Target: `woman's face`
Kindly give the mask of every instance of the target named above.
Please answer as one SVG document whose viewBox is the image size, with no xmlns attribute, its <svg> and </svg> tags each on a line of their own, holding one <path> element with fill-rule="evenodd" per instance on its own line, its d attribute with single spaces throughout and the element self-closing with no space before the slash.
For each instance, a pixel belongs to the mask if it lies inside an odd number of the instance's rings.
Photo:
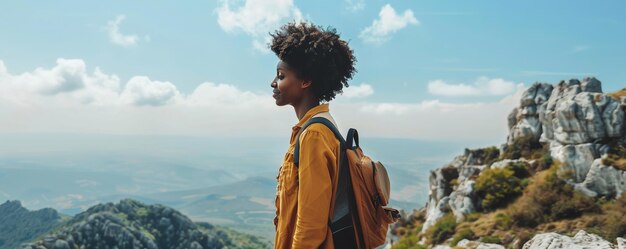
<svg viewBox="0 0 626 249">
<path fill-rule="evenodd" d="M 273 88 L 273 96 L 275 100 L 276 105 L 283 106 L 289 104 L 293 105 L 295 103 L 300 100 L 304 90 L 303 85 L 304 81 L 298 78 L 295 71 L 289 67 L 286 63 L 281 60 L 277 66 L 276 75 L 274 79 L 271 83 L 271 87 Z"/>
</svg>

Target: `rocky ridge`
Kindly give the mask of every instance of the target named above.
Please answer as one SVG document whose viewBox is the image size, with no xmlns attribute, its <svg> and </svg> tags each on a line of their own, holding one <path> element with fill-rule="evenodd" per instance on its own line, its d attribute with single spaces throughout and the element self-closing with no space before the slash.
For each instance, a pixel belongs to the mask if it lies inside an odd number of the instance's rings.
<svg viewBox="0 0 626 249">
<path fill-rule="evenodd" d="M 207 223 L 195 223 L 176 210 L 162 205 L 146 205 L 132 199 L 125 199 L 117 203 L 98 204 L 75 216 L 60 228 L 53 231 L 34 242 L 25 244 L 22 249 L 66 249 L 83 248 L 150 249 L 165 248 L 178 249 L 241 248 L 269 248 L 268 244 L 255 237 L 243 235 L 230 231 L 216 228 Z"/>
<path fill-rule="evenodd" d="M 497 148 L 495 147 L 472 150 L 468 149 L 449 163 L 431 172 L 429 178 L 429 199 L 425 208 L 419 214 L 423 220 L 419 234 L 424 234 L 446 215 L 452 214 L 458 223 L 464 221 L 472 214 L 478 212 L 487 212 L 484 197 L 477 193 L 476 179 L 485 171 L 506 168 L 513 170 L 512 166 L 525 168 L 531 175 L 548 168 L 553 164 L 558 164 L 557 176 L 578 192 L 589 197 L 611 199 L 621 196 L 626 188 L 626 150 L 626 96 L 603 94 L 601 82 L 594 78 L 586 78 L 581 81 L 574 79 L 562 81 L 555 85 L 544 83 L 535 83 L 523 93 L 518 106 L 513 109 L 508 117 L 509 134 L 506 143 Z M 480 248 L 497 248 L 483 244 Z M 533 246 L 527 248 L 548 248 L 540 246 Z M 474 248 L 479 245 L 475 244 L 467 248 Z M 421 244 L 426 242 L 422 236 Z M 532 156 L 527 151 L 534 151 Z M 538 151 L 545 154 L 536 155 Z"/>
<path fill-rule="evenodd" d="M 582 82 L 575 79 L 561 82 L 555 86 L 545 83 L 535 83 L 523 93 L 518 107 L 514 108 L 508 118 L 509 132 L 507 143 L 500 146 L 500 154 L 517 141 L 525 139 L 531 142 L 548 144 L 550 153 L 553 159 L 563 163 L 559 171 L 571 173 L 569 181 L 586 194 L 590 196 L 619 196 L 626 188 L 626 171 L 602 164 L 602 157 L 606 157 L 611 147 L 618 143 L 626 144 L 625 118 L 626 96 L 619 100 L 602 93 L 601 82 L 594 78 L 585 78 Z M 429 179 L 429 200 L 426 206 L 426 222 L 422 229 L 423 232 L 447 212 L 453 212 L 459 222 L 467 214 L 477 211 L 480 207 L 479 201 L 476 197 L 474 191 L 475 182 L 472 178 L 488 168 L 503 167 L 514 162 L 528 163 L 531 168 L 538 162 L 522 158 L 497 161 L 485 161 L 482 150 L 466 150 L 464 154 L 456 157 L 447 165 L 431 172 Z M 449 182 L 456 178 L 458 186 L 454 187 Z"/>
<path fill-rule="evenodd" d="M 30 211 L 23 207 L 20 201 L 7 201 L 0 205 L 0 249 L 12 249 L 18 247 L 22 241 L 26 241 L 31 240 L 57 226 L 62 222 L 63 218 L 57 211 L 51 208 L 46 208 L 34 211 Z"/>
</svg>

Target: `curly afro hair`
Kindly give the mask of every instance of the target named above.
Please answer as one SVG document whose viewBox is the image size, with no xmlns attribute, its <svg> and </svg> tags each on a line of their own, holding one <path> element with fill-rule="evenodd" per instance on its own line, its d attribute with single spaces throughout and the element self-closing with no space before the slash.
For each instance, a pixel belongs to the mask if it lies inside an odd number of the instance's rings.
<svg viewBox="0 0 626 249">
<path fill-rule="evenodd" d="M 331 27 L 325 28 L 304 22 L 298 23 L 291 22 L 283 26 L 271 34 L 272 38 L 270 46 L 271 50 L 284 62 L 294 69 L 298 77 L 312 82 L 312 89 L 316 97 L 321 101 L 329 101 L 335 98 L 337 93 L 342 93 L 343 86 L 348 87 L 348 82 L 353 76 L 356 71 L 354 67 L 356 59 L 346 41 L 340 39 L 336 29 Z"/>
</svg>

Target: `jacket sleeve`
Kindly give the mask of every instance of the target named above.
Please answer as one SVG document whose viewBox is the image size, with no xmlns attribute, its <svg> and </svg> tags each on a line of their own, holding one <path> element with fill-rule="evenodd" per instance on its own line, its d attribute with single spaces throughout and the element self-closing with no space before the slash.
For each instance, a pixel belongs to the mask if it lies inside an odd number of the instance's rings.
<svg viewBox="0 0 626 249">
<path fill-rule="evenodd" d="M 303 132 L 300 147 L 299 180 L 297 213 L 297 217 L 293 242 L 291 248 L 304 249 L 317 249 L 324 241 L 328 231 L 328 224 L 332 193 L 332 180 L 330 174 L 330 167 L 336 165 L 336 156 L 333 150 L 332 141 L 328 141 L 321 132 L 307 129 L 307 131 Z"/>
</svg>

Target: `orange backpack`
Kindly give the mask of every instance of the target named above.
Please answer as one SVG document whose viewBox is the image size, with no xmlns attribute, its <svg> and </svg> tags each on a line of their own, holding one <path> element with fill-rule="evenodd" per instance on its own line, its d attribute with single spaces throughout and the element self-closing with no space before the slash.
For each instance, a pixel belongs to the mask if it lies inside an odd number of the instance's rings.
<svg viewBox="0 0 626 249">
<path fill-rule="evenodd" d="M 333 215 L 329 221 L 329 225 L 333 234 L 333 239 L 336 249 L 372 249 L 385 243 L 387 232 L 390 224 L 396 222 L 400 216 L 398 210 L 384 206 L 389 203 L 390 189 L 390 182 L 386 169 L 380 161 L 375 162 L 369 157 L 365 155 L 359 145 L 359 139 L 357 130 L 350 127 L 345 141 L 336 127 L 332 118 L 327 111 L 314 116 L 302 126 L 300 133 L 310 125 L 316 123 L 322 123 L 331 129 L 340 143 L 341 148 L 339 177 Z M 299 134 L 298 134 L 294 152 L 294 163 L 298 167 L 299 159 Z M 356 246 L 345 246 L 349 244 L 347 240 L 355 240 Z"/>
</svg>

